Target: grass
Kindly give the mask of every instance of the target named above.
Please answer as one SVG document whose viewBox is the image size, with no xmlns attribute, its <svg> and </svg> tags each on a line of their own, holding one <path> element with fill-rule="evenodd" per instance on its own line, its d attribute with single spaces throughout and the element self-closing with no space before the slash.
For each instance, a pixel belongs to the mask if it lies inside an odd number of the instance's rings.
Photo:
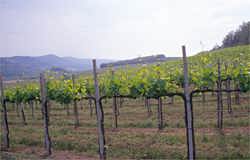
<svg viewBox="0 0 250 160">
<path fill-rule="evenodd" d="M 164 114 L 164 127 L 163 131 L 157 131 L 157 109 L 156 105 L 152 105 L 153 116 L 148 117 L 147 110 L 143 105 L 143 100 L 125 100 L 124 104 L 120 109 L 120 115 L 118 118 L 118 130 L 112 129 L 112 112 L 111 103 L 113 102 L 108 100 L 104 105 L 106 146 L 108 159 L 187 159 L 186 136 L 184 118 L 184 111 L 183 102 L 176 100 L 174 105 L 164 104 L 163 110 Z M 233 105 L 234 115 L 229 115 L 225 109 L 224 114 L 224 131 L 219 131 L 216 127 L 216 101 L 210 101 L 203 105 L 199 102 L 194 102 L 194 119 L 195 133 L 196 151 L 197 159 L 250 159 L 250 134 L 249 130 L 250 122 L 249 109 L 250 105 L 246 102 L 238 106 Z M 52 146 L 54 150 L 70 151 L 74 153 L 81 153 L 89 157 L 98 158 L 98 141 L 96 126 L 96 116 L 90 117 L 88 108 L 87 101 L 84 101 L 84 108 L 82 111 L 79 105 L 80 121 L 80 128 L 74 129 L 73 107 L 70 108 L 71 114 L 67 116 L 66 111 L 58 104 L 53 103 L 50 113 L 50 134 L 52 141 Z M 25 110 L 28 126 L 21 126 L 20 117 L 16 117 L 16 112 L 9 105 L 8 117 L 9 115 L 11 148 L 26 147 L 43 147 L 43 120 L 42 122 L 39 106 L 35 109 L 35 118 L 32 119 L 30 110 L 26 105 Z M 1 153 L 3 159 L 9 159 L 17 157 L 16 159 L 30 159 L 26 156 L 30 156 L 17 152 L 11 153 Z M 196 101 L 202 97 L 195 97 Z M 209 96 L 210 100 L 216 97 Z M 156 100 L 151 102 L 156 104 Z"/>
</svg>

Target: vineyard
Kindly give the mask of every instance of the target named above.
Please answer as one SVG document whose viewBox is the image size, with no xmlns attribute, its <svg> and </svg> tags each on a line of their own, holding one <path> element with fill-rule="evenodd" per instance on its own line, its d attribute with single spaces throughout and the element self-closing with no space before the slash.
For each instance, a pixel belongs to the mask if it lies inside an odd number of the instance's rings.
<svg viewBox="0 0 250 160">
<path fill-rule="evenodd" d="M 250 45 L 218 50 L 211 52 L 205 52 L 188 58 L 186 64 L 187 73 L 185 77 L 185 61 L 180 60 L 148 65 L 138 65 L 137 67 L 111 68 L 97 74 L 91 75 L 68 75 L 57 77 L 50 73 L 41 74 L 40 81 L 20 82 L 13 84 L 3 84 L 2 92 L 3 117 L 8 117 L 4 120 L 3 127 L 6 132 L 0 132 L 3 141 L 2 148 L 13 153 L 21 147 L 24 157 L 33 152 L 41 152 L 44 145 L 47 156 L 54 152 L 59 154 L 61 150 L 67 150 L 80 157 L 84 155 L 86 159 L 97 159 L 99 154 L 101 159 L 181 159 L 207 159 L 222 158 L 226 159 L 240 157 L 244 159 L 250 158 L 249 120 L 250 106 Z M 12 156 L 7 151 L 4 157 Z M 25 147 L 35 149 L 23 151 Z M 188 119 L 188 112 L 192 119 Z M 191 108 L 190 113 L 186 108 Z M 193 137 L 189 138 L 191 133 Z"/>
</svg>

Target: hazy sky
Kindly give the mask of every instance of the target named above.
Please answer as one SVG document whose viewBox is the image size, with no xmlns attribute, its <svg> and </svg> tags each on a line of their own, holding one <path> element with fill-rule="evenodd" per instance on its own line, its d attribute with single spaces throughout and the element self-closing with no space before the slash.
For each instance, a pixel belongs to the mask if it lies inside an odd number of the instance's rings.
<svg viewBox="0 0 250 160">
<path fill-rule="evenodd" d="M 154 54 L 164 54 L 167 56 L 181 56 L 181 45 L 185 44 L 187 47 L 188 55 L 192 55 L 202 50 L 201 40 L 205 49 L 211 49 L 216 43 L 220 43 L 226 33 L 237 28 L 242 22 L 250 20 L 250 0 L 146 0 L 0 0 L 0 56 L 29 55 L 34 56 L 48 54 L 55 54 L 59 56 L 70 56 L 82 58 L 96 58 L 121 59 Z"/>
</svg>

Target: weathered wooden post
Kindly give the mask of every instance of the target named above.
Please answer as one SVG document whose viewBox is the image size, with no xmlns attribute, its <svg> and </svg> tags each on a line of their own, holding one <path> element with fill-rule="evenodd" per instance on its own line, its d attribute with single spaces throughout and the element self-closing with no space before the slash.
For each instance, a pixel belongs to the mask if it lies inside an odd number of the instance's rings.
<svg viewBox="0 0 250 160">
<path fill-rule="evenodd" d="M 234 92 L 235 96 L 234 100 L 236 105 L 240 105 L 240 93 L 241 92 L 238 91 Z M 235 90 L 239 90 L 240 86 L 239 87 L 239 82 L 240 81 L 236 80 L 234 82 L 234 88 Z M 238 67 L 237 66 L 236 62 L 234 65 L 234 68 Z"/>
<path fill-rule="evenodd" d="M 93 115 L 93 111 L 92 100 L 90 98 L 88 101 L 89 105 L 90 113 L 91 118 Z"/>
<path fill-rule="evenodd" d="M 113 127 L 116 128 L 118 127 L 118 120 L 117 105 L 117 98 L 115 95 L 113 98 Z"/>
<path fill-rule="evenodd" d="M 189 84 L 188 77 L 188 65 L 187 61 L 186 52 L 185 46 L 182 46 L 183 59 L 183 63 L 184 69 L 183 67 L 184 77 L 184 85 L 185 103 L 185 108 L 186 126 L 187 141 L 188 149 L 188 159 L 190 160 L 194 160 L 195 158 L 195 140 L 194 136 L 193 119 L 193 113 L 190 98 Z"/>
<path fill-rule="evenodd" d="M 20 109 L 21 113 L 22 123 L 23 125 L 27 125 L 26 118 L 24 111 L 24 105 L 22 102 L 20 105 Z"/>
<path fill-rule="evenodd" d="M 231 92 L 228 91 L 232 88 L 231 87 L 230 79 L 227 79 L 227 83 L 226 81 L 227 86 L 226 87 L 228 92 L 227 93 L 227 98 L 228 112 L 229 113 L 231 114 L 232 112 L 232 103 L 231 96 Z"/>
<path fill-rule="evenodd" d="M 72 98 L 74 99 L 73 102 L 74 110 L 75 122 L 74 126 L 75 124 L 75 128 L 79 127 L 80 123 L 79 122 L 79 116 L 78 112 L 77 103 L 76 97 Z M 72 75 L 73 89 L 74 91 L 76 88 L 75 79 L 75 75 Z"/>
<path fill-rule="evenodd" d="M 150 103 L 150 99 L 146 97 L 145 98 L 144 102 L 145 104 L 146 109 L 147 108 L 148 116 L 149 118 L 152 114 L 152 111 Z"/>
<path fill-rule="evenodd" d="M 96 61 L 94 58 L 93 63 L 93 74 L 94 78 L 95 94 L 95 101 L 97 116 L 98 133 L 99 149 L 99 155 L 101 160 L 105 160 L 106 158 L 105 138 L 104 127 L 104 117 L 102 105 L 100 105 L 101 101 L 100 103 L 99 87 L 97 77 Z"/>
<path fill-rule="evenodd" d="M 8 122 L 7 113 L 6 102 L 4 96 L 3 79 L 2 75 L 0 75 L 0 80 L 1 98 L 2 110 L 1 108 L 2 118 L 2 136 L 3 144 L 0 145 L 2 145 L 1 150 L 7 150 L 9 147 L 9 131 Z"/>
<path fill-rule="evenodd" d="M 118 124 L 118 119 L 117 104 L 118 104 L 117 100 L 117 96 L 115 95 L 114 94 L 112 100 L 113 98 L 113 103 L 112 107 L 113 111 L 113 127 L 116 128 L 117 128 Z M 111 71 L 112 80 L 114 80 L 114 70 Z"/>
<path fill-rule="evenodd" d="M 50 114 L 52 107 L 51 109 L 52 105 L 52 101 L 48 99 L 47 100 L 47 105 L 48 119 L 48 123 L 50 123 Z"/>
<path fill-rule="evenodd" d="M 235 103 L 236 105 L 240 105 L 240 93 L 241 92 L 237 91 L 235 93 Z M 239 90 L 240 86 L 239 88 L 239 82 L 237 81 L 234 82 L 235 90 Z"/>
<path fill-rule="evenodd" d="M 14 103 L 16 112 L 17 117 L 20 117 L 19 108 L 18 102 L 17 104 L 15 101 L 15 105 Z"/>
<path fill-rule="evenodd" d="M 33 101 L 29 101 L 28 103 L 30 107 L 31 111 L 32 118 L 34 119 L 34 105 Z"/>
<path fill-rule="evenodd" d="M 163 129 L 163 120 L 162 105 L 162 98 L 160 97 L 158 97 L 158 104 L 157 111 L 158 115 L 157 113 L 158 117 L 157 115 L 158 121 L 158 129 L 161 130 Z"/>
<path fill-rule="evenodd" d="M 222 89 L 221 73 L 221 64 L 219 59 L 218 62 L 218 73 L 217 88 L 217 127 L 220 129 L 222 129 L 223 121 L 223 102 L 221 89 Z"/>
<path fill-rule="evenodd" d="M 88 99 L 89 109 L 91 118 L 93 116 L 93 112 L 92 99 Z M 87 94 L 90 98 L 91 94 L 89 92 L 91 91 L 87 90 Z M 86 85 L 87 86 L 89 86 L 89 80 L 87 80 Z"/>
<path fill-rule="evenodd" d="M 232 112 L 232 105 L 231 92 L 228 91 L 231 89 L 231 79 L 228 77 L 227 76 L 226 83 L 227 96 L 227 100 L 228 112 L 230 115 Z M 225 67 L 226 73 L 228 70 L 228 66 L 226 63 Z"/>
<path fill-rule="evenodd" d="M 159 95 L 158 100 L 157 112 L 158 124 L 158 129 L 161 130 L 163 129 L 163 120 L 162 105 L 162 99 Z M 160 77 L 160 73 L 161 72 L 157 71 L 158 79 L 162 78 Z M 159 64 L 156 65 L 159 67 Z"/>
<path fill-rule="evenodd" d="M 48 116 L 47 95 L 47 90 L 45 77 L 43 73 L 41 73 L 40 76 L 40 83 L 41 99 L 41 105 L 43 114 L 44 126 L 44 145 L 46 146 L 44 146 L 46 150 L 46 153 L 47 155 L 51 155 L 51 140 L 49 134 L 49 130 L 48 126 L 49 128 Z"/>
</svg>

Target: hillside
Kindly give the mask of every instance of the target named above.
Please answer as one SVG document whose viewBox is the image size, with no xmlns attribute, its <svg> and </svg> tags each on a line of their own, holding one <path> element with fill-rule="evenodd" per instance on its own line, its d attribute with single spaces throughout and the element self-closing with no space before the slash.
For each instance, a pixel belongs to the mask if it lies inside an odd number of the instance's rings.
<svg viewBox="0 0 250 160">
<path fill-rule="evenodd" d="M 216 50 L 201 52 L 189 57 L 188 56 L 188 61 L 193 64 L 200 65 L 201 61 L 205 60 L 206 58 L 208 62 L 213 62 L 211 63 L 217 64 L 218 60 L 220 59 L 222 63 L 235 63 L 244 62 L 244 64 L 249 64 L 250 66 L 250 45 L 242 45 L 240 46 L 230 47 L 218 49 Z M 168 61 L 163 64 L 166 65 L 171 65 L 175 66 L 177 64 L 183 64 L 182 59 L 180 59 L 181 60 Z"/>
<path fill-rule="evenodd" d="M 1 72 L 7 80 L 16 79 L 22 77 L 32 78 L 33 77 L 38 77 L 39 73 L 45 70 L 57 70 L 73 72 L 87 71 L 92 69 L 91 59 L 79 59 L 71 57 L 60 57 L 53 55 L 44 55 L 46 56 L 34 57 L 25 56 L 5 57 L 0 57 L 0 64 Z M 250 62 L 250 45 L 246 45 L 244 46 L 240 46 L 222 49 L 217 50 L 208 52 L 202 52 L 190 57 L 190 61 L 199 61 L 203 57 L 208 57 L 213 60 L 220 58 L 224 61 L 234 61 L 238 58 L 241 57 L 240 61 L 246 61 Z M 132 66 L 138 64 L 151 64 L 157 62 L 163 62 L 167 64 L 169 63 L 182 62 L 178 57 L 166 57 L 163 55 L 159 55 L 155 56 L 151 56 L 143 57 L 127 60 L 118 61 L 114 62 L 110 60 L 97 59 L 98 66 L 101 66 L 101 68 L 105 68 L 109 66 L 117 67 L 122 66 L 128 65 Z"/>
<path fill-rule="evenodd" d="M 206 58 L 216 64 L 219 59 L 223 62 L 221 63 L 231 63 L 235 65 L 243 64 L 247 64 L 250 70 L 250 45 L 241 45 L 243 46 L 230 47 L 216 50 L 207 52 L 203 52 L 199 53 L 196 55 L 189 58 L 191 62 L 197 62 L 201 61 L 202 58 Z"/>
<path fill-rule="evenodd" d="M 178 57 L 165 57 L 165 55 L 152 55 L 154 56 L 150 56 L 140 57 L 132 59 L 119 61 L 108 63 L 101 64 L 101 68 L 112 67 L 110 66 L 115 67 L 120 67 L 128 65 L 133 66 L 139 64 L 150 64 L 158 62 L 163 62 L 167 61 L 176 60 L 180 58 Z"/>
<path fill-rule="evenodd" d="M 194 57 L 199 56 L 197 57 L 206 55 L 211 56 L 217 58 L 223 58 L 224 56 L 224 59 L 232 60 L 238 57 L 240 53 L 241 54 L 246 55 L 246 57 L 250 58 L 250 45 L 238 45 L 240 46 L 229 47 L 216 50 L 205 52 L 198 53 L 197 55 L 193 56 Z M 249 59 L 244 59 L 247 60 Z"/>
<path fill-rule="evenodd" d="M 55 55 L 46 55 L 44 56 L 34 57 L 26 56 L 4 57 L 0 57 L 0 64 L 1 72 L 5 77 L 7 79 L 16 79 L 22 77 L 35 77 L 39 75 L 39 73 L 45 70 L 51 69 L 56 67 L 56 68 L 68 71 L 83 71 L 90 70 L 92 67 L 91 59 L 79 59 L 71 57 L 59 57 Z M 98 62 L 98 66 L 102 63 L 110 62 L 112 60 L 108 60 L 98 59 L 97 62 Z"/>
</svg>

